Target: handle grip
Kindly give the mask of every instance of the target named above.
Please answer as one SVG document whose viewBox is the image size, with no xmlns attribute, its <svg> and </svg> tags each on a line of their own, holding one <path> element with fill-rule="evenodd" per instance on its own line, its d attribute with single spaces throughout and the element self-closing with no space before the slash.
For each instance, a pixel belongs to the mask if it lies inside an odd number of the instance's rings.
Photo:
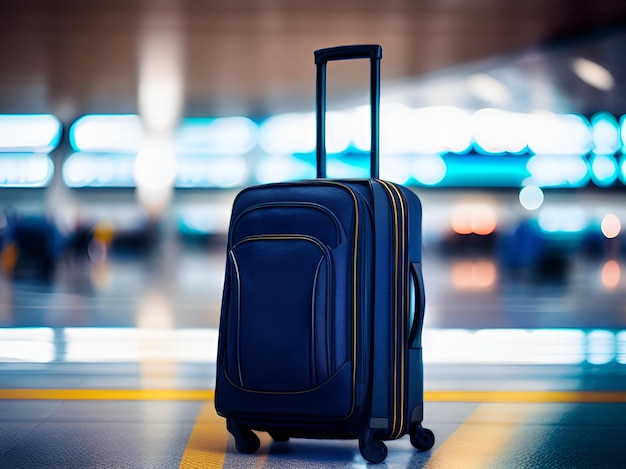
<svg viewBox="0 0 626 469">
<path fill-rule="evenodd" d="M 421 340 L 425 309 L 425 292 L 421 267 L 421 263 L 415 262 L 410 264 L 410 271 L 414 287 L 415 303 L 409 338 L 409 348 L 413 349 L 417 349 L 421 348 Z"/>
<path fill-rule="evenodd" d="M 380 45 L 368 44 L 362 45 L 355 45 L 341 46 L 322 49 L 317 50 L 314 52 L 316 64 L 325 63 L 329 61 L 339 60 L 360 59 L 369 58 L 372 60 L 376 59 L 380 60 L 382 57 L 382 48 Z"/>
<path fill-rule="evenodd" d="M 316 153 L 317 178 L 326 178 L 325 118 L 326 114 L 326 66 L 328 61 L 370 58 L 370 96 L 371 118 L 371 136 L 370 173 L 372 178 L 378 178 L 379 174 L 379 118 L 380 96 L 380 61 L 382 57 L 382 47 L 378 45 L 348 45 L 316 50 L 314 54 L 317 71 L 316 82 L 316 124 L 317 130 Z"/>
</svg>

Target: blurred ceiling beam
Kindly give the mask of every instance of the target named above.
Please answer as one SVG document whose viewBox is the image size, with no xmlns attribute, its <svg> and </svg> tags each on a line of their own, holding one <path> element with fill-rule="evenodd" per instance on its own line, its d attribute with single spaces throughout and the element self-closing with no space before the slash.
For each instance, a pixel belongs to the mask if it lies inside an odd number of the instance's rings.
<svg viewBox="0 0 626 469">
<path fill-rule="evenodd" d="M 383 80 L 396 80 L 415 77 L 472 62 L 535 48 L 539 50 L 626 24 L 626 2 L 618 0 L 532 0 L 521 2 L 506 0 L 486 0 L 470 2 L 462 0 L 320 0 L 314 1 L 272 0 L 1 0 L 0 5 L 0 112 L 53 112 L 66 121 L 88 112 L 118 113 L 138 111 L 139 52 L 142 26 L 149 15 L 157 31 L 180 33 L 183 43 L 184 111 L 185 115 L 261 115 L 310 108 L 313 102 L 313 49 L 332 45 L 365 42 L 382 44 L 384 49 Z M 337 76 L 336 92 L 347 94 L 364 82 L 357 68 Z"/>
</svg>

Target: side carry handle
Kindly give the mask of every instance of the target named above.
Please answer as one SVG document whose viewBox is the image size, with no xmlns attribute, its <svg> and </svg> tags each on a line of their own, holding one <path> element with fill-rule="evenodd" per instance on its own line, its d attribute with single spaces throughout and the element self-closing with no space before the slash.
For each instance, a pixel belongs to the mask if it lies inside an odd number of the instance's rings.
<svg viewBox="0 0 626 469">
<path fill-rule="evenodd" d="M 410 271 L 414 287 L 415 304 L 413 313 L 413 317 L 411 320 L 411 328 L 409 336 L 409 348 L 414 349 L 418 349 L 422 347 L 422 343 L 421 343 L 425 309 L 425 292 L 422 273 L 421 263 L 415 262 L 410 264 Z"/>
<path fill-rule="evenodd" d="M 326 112 L 326 66 L 328 61 L 370 58 L 370 96 L 371 118 L 371 148 L 370 173 L 372 178 L 378 178 L 379 174 L 379 118 L 380 96 L 380 61 L 382 57 L 382 47 L 378 45 L 349 45 L 316 50 L 314 54 L 317 71 L 316 82 L 316 111 L 317 143 L 316 153 L 317 173 L 317 178 L 326 178 L 326 170 L 325 122 Z"/>
</svg>

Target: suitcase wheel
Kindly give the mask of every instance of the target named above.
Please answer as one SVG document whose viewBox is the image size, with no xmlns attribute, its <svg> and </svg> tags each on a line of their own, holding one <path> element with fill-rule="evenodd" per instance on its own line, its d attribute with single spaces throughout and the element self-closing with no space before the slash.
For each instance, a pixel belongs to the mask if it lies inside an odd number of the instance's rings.
<svg viewBox="0 0 626 469">
<path fill-rule="evenodd" d="M 429 429 L 425 428 L 420 424 L 416 424 L 410 431 L 410 439 L 411 443 L 416 449 L 425 451 L 430 449 L 434 446 L 435 438 L 434 433 Z"/>
<path fill-rule="evenodd" d="M 359 447 L 362 457 L 369 462 L 373 464 L 377 464 L 383 462 L 387 456 L 388 451 L 387 447 L 383 441 L 372 438 L 373 431 L 369 430 L 359 439 Z"/>
<path fill-rule="evenodd" d="M 231 419 L 227 419 L 227 429 L 234 436 L 236 448 L 239 453 L 246 454 L 255 453 L 260 447 L 260 438 L 248 427 L 238 424 Z"/>
</svg>

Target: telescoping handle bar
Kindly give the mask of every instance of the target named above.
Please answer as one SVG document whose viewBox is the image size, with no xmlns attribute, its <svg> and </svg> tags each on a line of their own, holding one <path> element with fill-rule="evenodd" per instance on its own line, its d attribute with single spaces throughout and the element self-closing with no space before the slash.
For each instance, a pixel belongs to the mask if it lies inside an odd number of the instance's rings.
<svg viewBox="0 0 626 469">
<path fill-rule="evenodd" d="M 326 147 L 325 143 L 326 99 L 326 65 L 328 61 L 356 59 L 370 59 L 370 96 L 371 118 L 371 144 L 370 173 L 372 178 L 378 178 L 379 174 L 379 118 L 380 96 L 380 61 L 382 57 L 382 47 L 378 45 L 349 45 L 316 50 L 314 54 L 317 71 L 316 82 L 316 117 L 317 139 L 316 156 L 317 178 L 326 178 Z"/>
</svg>

